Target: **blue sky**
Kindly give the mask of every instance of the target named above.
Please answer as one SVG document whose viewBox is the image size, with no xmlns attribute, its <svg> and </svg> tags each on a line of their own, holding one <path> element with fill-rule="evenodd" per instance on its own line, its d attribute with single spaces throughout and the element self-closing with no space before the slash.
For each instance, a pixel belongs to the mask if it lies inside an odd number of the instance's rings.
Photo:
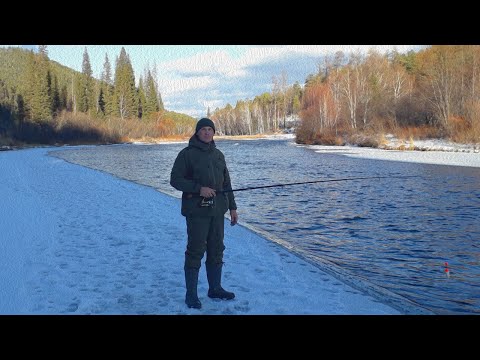
<svg viewBox="0 0 480 360">
<path fill-rule="evenodd" d="M 303 84 L 307 75 L 315 73 L 323 56 L 341 50 L 348 53 L 358 50 L 366 52 L 373 47 L 382 53 L 395 48 L 400 52 L 421 49 L 420 45 L 277 45 L 273 46 L 251 45 L 124 45 L 132 63 L 137 81 L 146 68 L 157 69 L 158 83 L 164 104 L 167 110 L 185 113 L 197 118 L 205 116 L 209 106 L 212 111 L 217 107 L 224 107 L 228 102 L 234 107 L 237 100 L 253 99 L 257 95 L 272 89 L 272 80 L 274 76 L 279 77 L 285 71 L 288 84 L 292 84 L 296 81 Z M 119 55 L 122 45 L 48 45 L 47 49 L 50 59 L 81 72 L 84 48 L 86 47 L 89 55 L 94 77 L 99 78 L 103 68 L 106 53 L 114 71 L 115 59 Z M 31 44 L 22 47 L 33 48 Z"/>
</svg>

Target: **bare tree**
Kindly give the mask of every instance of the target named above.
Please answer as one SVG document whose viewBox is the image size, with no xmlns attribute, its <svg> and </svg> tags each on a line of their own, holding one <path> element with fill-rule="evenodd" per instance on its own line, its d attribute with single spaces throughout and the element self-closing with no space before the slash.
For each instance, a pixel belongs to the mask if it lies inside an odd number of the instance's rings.
<svg viewBox="0 0 480 360">
<path fill-rule="evenodd" d="M 283 70 L 281 74 L 280 83 L 280 91 L 282 99 L 282 105 L 283 124 L 283 128 L 286 129 L 286 125 L 287 107 L 288 102 L 287 95 L 288 86 L 287 85 L 287 75 L 286 71 Z"/>
<path fill-rule="evenodd" d="M 341 82 L 341 91 L 343 95 L 346 100 L 349 113 L 349 118 L 352 129 L 357 129 L 356 115 L 358 104 L 358 99 L 357 101 L 358 94 L 356 78 L 353 73 L 352 69 L 350 65 L 346 67 L 345 71 L 342 75 Z"/>
</svg>

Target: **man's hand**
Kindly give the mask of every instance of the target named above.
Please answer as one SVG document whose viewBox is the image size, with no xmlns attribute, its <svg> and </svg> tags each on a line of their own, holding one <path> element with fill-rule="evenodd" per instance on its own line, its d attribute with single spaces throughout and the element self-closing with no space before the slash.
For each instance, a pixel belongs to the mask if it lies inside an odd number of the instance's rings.
<svg viewBox="0 0 480 360">
<path fill-rule="evenodd" d="M 233 225 L 237 224 L 238 220 L 238 215 L 236 210 L 230 210 L 231 224 L 231 226 L 235 226 Z"/>
<path fill-rule="evenodd" d="M 200 192 L 200 196 L 204 197 L 205 198 L 210 198 L 215 196 L 216 194 L 215 190 L 208 187 L 201 187 Z"/>
</svg>

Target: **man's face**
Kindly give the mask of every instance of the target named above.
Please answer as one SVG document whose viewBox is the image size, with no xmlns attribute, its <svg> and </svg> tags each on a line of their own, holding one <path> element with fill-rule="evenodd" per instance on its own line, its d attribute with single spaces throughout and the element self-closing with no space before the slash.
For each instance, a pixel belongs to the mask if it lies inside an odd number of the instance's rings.
<svg viewBox="0 0 480 360">
<path fill-rule="evenodd" d="M 200 140 L 205 143 L 209 143 L 213 140 L 214 132 L 213 128 L 209 126 L 205 126 L 198 130 L 197 134 Z"/>
</svg>

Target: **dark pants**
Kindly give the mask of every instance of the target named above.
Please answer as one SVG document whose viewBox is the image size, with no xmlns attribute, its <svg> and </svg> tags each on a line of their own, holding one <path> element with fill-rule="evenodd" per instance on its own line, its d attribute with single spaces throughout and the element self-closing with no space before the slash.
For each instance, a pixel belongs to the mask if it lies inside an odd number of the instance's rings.
<svg viewBox="0 0 480 360">
<path fill-rule="evenodd" d="M 188 239 L 187 248 L 185 252 L 185 268 L 194 268 L 199 269 L 201 266 L 201 261 L 206 251 L 207 252 L 206 263 L 208 265 L 215 265 L 223 263 L 223 253 L 225 249 L 224 242 L 224 215 L 208 217 L 187 216 L 186 219 Z"/>
</svg>

